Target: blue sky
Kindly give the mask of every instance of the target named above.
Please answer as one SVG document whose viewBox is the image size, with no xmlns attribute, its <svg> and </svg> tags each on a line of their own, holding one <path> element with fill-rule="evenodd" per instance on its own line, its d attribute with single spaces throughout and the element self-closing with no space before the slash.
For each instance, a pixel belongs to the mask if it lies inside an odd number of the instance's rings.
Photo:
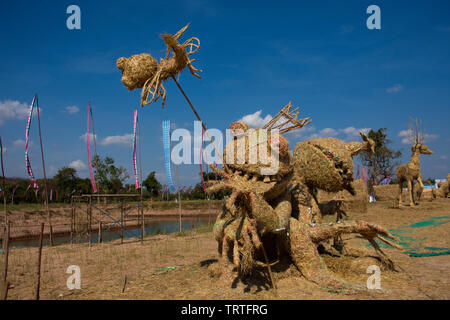
<svg viewBox="0 0 450 320">
<path fill-rule="evenodd" d="M 175 33 L 187 23 L 192 23 L 182 40 L 195 36 L 201 39 L 201 48 L 195 55 L 195 66 L 204 70 L 201 81 L 185 71 L 180 78 L 180 82 L 208 127 L 224 130 L 231 123 L 245 116 L 256 125 L 269 115 L 274 115 L 290 101 L 301 107 L 302 115 L 312 118 L 313 123 L 303 130 L 289 135 L 290 145 L 313 136 L 334 136 L 348 140 L 359 139 L 355 135 L 359 129 L 386 127 L 394 147 L 403 150 L 405 162 L 410 158 L 410 148 L 399 134 L 407 128 L 410 117 L 421 118 L 427 134 L 427 144 L 436 154 L 422 157 L 422 169 L 424 177 L 444 178 L 450 170 L 450 17 L 450 1 L 235 1 L 214 2 L 210 1 L 18 1 L 0 3 L 0 37 L 3 41 L 0 56 L 0 132 L 6 149 L 5 162 L 7 176 L 26 176 L 23 141 L 25 137 L 26 110 L 35 92 L 39 93 L 48 176 L 52 176 L 60 167 L 71 165 L 79 169 L 79 176 L 88 176 L 86 145 L 81 137 L 86 131 L 86 115 L 88 101 L 93 104 L 99 156 L 111 156 L 132 174 L 132 150 L 126 135 L 131 134 L 133 110 L 139 106 L 140 91 L 128 91 L 120 81 L 121 75 L 115 66 L 116 58 L 146 52 L 158 59 L 164 55 L 165 46 L 159 35 L 163 32 Z M 144 175 L 156 170 L 161 181 L 165 184 L 161 121 L 168 118 L 178 127 L 192 130 L 195 117 L 173 82 L 164 84 L 168 92 L 166 108 L 157 103 L 139 109 L 142 139 Z M 36 177 L 42 177 L 37 126 L 32 122 L 30 158 Z M 381 30 L 368 30 L 366 26 L 366 9 L 371 3 L 381 7 Z M 66 26 L 66 8 L 73 3 L 81 8 L 81 30 L 68 30 Z M 184 165 L 180 167 L 180 184 L 189 185 L 199 182 L 198 165 Z"/>
</svg>

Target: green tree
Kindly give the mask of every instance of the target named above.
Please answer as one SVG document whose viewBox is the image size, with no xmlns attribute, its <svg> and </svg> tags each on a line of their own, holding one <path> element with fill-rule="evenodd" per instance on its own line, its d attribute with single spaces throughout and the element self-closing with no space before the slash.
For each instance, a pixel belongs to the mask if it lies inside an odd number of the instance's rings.
<svg viewBox="0 0 450 320">
<path fill-rule="evenodd" d="M 201 182 L 200 182 L 196 184 L 191 193 L 191 197 L 195 199 L 204 199 L 206 198 L 206 194 L 203 189 L 203 186 Z M 222 180 L 221 176 L 217 175 L 213 172 L 202 172 L 204 181 L 205 181 L 205 185 L 208 181 L 218 180 Z M 232 193 L 228 190 L 222 190 L 215 193 L 211 194 L 210 198 L 213 199 L 218 199 L 218 200 L 222 199 L 226 196 L 231 194 Z"/>
<path fill-rule="evenodd" d="M 388 146 L 393 142 L 387 138 L 386 128 L 381 128 L 376 131 L 372 130 L 369 130 L 368 137 L 375 141 L 375 154 L 371 155 L 366 152 L 362 152 L 359 154 L 363 164 L 369 168 L 368 177 L 369 192 L 372 192 L 372 187 L 379 184 L 382 181 L 387 178 L 393 178 L 395 175 L 394 169 L 399 163 L 398 159 L 401 157 L 401 151 L 392 149 Z"/>
<path fill-rule="evenodd" d="M 98 156 L 96 156 L 92 162 L 96 164 L 94 168 L 95 174 L 95 178 L 98 184 L 99 192 L 102 193 L 118 193 L 122 190 L 123 186 L 123 182 L 129 178 L 128 172 L 123 166 L 117 167 L 115 165 L 115 160 L 110 157 L 106 157 L 103 159 Z"/>
<path fill-rule="evenodd" d="M 149 193 L 153 196 L 158 196 L 162 188 L 162 186 L 156 178 L 156 174 L 155 171 L 152 171 L 142 183 L 143 185 Z"/>
<path fill-rule="evenodd" d="M 77 189 L 77 182 L 78 178 L 76 173 L 76 169 L 71 168 L 67 167 L 62 167 L 64 168 L 59 169 L 57 173 L 53 178 L 53 182 L 59 193 L 59 201 L 66 201 L 70 199 L 70 195 L 72 191 Z"/>
</svg>

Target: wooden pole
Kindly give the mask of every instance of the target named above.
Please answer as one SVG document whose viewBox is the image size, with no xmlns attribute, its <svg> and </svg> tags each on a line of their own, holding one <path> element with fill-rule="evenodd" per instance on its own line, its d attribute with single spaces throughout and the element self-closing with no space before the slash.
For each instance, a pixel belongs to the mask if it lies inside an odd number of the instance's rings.
<svg viewBox="0 0 450 320">
<path fill-rule="evenodd" d="M 92 231 L 91 226 L 92 206 L 92 197 L 89 197 L 88 204 L 88 208 L 87 212 L 88 216 L 87 215 L 88 221 L 87 221 L 89 244 L 89 248 L 91 248 L 91 242 L 92 238 L 91 231 Z"/>
<path fill-rule="evenodd" d="M 39 244 L 38 260 L 37 275 L 36 292 L 35 296 L 35 300 L 39 300 L 40 296 L 40 286 L 41 270 L 42 250 L 43 241 L 44 225 L 46 224 L 42 223 L 41 224 L 41 230 Z"/>
<path fill-rule="evenodd" d="M 74 224 L 74 211 L 75 209 L 73 201 L 73 196 L 71 196 L 71 226 L 70 237 L 71 247 L 73 247 L 73 242 Z"/>
<path fill-rule="evenodd" d="M 38 117 L 38 125 L 40 142 L 41 154 L 43 170 L 44 185 L 45 197 L 45 202 L 47 214 L 47 218 L 49 226 L 49 240 L 50 246 L 53 246 L 53 237 L 52 232 L 51 217 L 49 209 L 48 198 L 48 191 L 46 175 L 45 163 L 43 145 L 42 141 L 42 137 L 40 121 L 40 109 L 38 99 L 38 95 L 36 94 L 37 113 Z"/>
<path fill-rule="evenodd" d="M 8 223 L 5 229 L 4 238 L 3 236 L 4 248 L 4 265 L 3 270 L 2 285 L 3 289 L 1 293 L 1 299 L 6 301 L 7 297 L 8 289 L 9 285 L 7 281 L 8 268 L 9 250 L 10 227 L 10 223 L 8 220 Z"/>
<path fill-rule="evenodd" d="M 98 230 L 98 243 L 102 243 L 101 232 L 102 234 L 102 221 L 99 221 Z"/>
<path fill-rule="evenodd" d="M 141 144 L 140 127 L 139 122 L 137 123 L 138 129 L 138 147 L 139 157 L 140 185 L 140 200 L 141 220 L 141 244 L 143 244 L 144 243 L 145 229 L 144 210 L 143 205 L 143 189 L 142 182 L 143 178 L 142 174 L 141 155 Z"/>
<path fill-rule="evenodd" d="M 180 186 L 178 170 L 178 164 L 176 167 L 177 185 L 178 200 L 179 206 L 179 232 L 182 232 L 182 210 L 181 201 L 180 190 Z"/>
<path fill-rule="evenodd" d="M 121 244 L 123 244 L 124 236 L 124 222 L 123 220 L 124 216 L 124 212 L 123 208 L 124 209 L 123 201 L 121 198 L 121 207 L 120 205 L 121 211 Z"/>
<path fill-rule="evenodd" d="M 1 160 L 2 180 L 2 188 L 3 192 L 4 208 L 4 222 L 5 230 L 8 223 L 7 207 L 6 206 L 7 202 L 6 197 L 6 180 L 4 170 L 3 153 L 3 149 L 2 140 L 0 136 L 0 154 Z"/>
<path fill-rule="evenodd" d="M 213 145 L 218 155 L 222 158 L 222 156 L 217 147 L 214 141 L 210 135 L 209 134 L 205 125 L 198 114 L 191 102 L 184 91 L 181 87 L 177 80 L 176 80 L 175 76 L 172 76 L 172 78 L 181 92 L 191 108 L 191 109 L 197 118 L 202 124 L 203 129 Z"/>
</svg>

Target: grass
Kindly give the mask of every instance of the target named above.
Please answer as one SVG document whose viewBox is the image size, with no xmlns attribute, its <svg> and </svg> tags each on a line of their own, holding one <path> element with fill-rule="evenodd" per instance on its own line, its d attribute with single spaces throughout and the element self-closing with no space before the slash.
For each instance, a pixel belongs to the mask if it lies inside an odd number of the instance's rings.
<svg viewBox="0 0 450 320">
<path fill-rule="evenodd" d="M 222 204 L 222 200 L 209 200 L 209 204 L 207 200 L 182 200 L 182 209 L 190 210 L 197 209 L 209 209 L 207 208 L 216 209 L 221 208 Z M 41 203 L 22 203 L 18 204 L 7 204 L 7 211 L 28 211 L 35 212 L 42 211 L 46 209 L 45 205 Z M 155 210 L 162 210 L 178 209 L 179 205 L 174 201 L 154 201 L 144 200 L 144 206 L 147 208 L 151 208 Z M 70 203 L 54 202 L 56 203 L 50 202 L 48 207 L 52 209 L 62 208 L 66 208 L 70 207 Z M 138 203 L 137 201 L 129 201 L 131 202 L 126 202 L 127 204 L 134 205 Z"/>
<path fill-rule="evenodd" d="M 116 297 L 120 298 L 124 278 L 126 274 L 130 287 L 142 285 L 142 278 L 154 277 L 158 270 L 167 269 L 169 274 L 176 269 L 181 269 L 202 259 L 210 258 L 211 254 L 215 255 L 215 242 L 210 235 L 206 234 L 204 229 L 200 228 L 198 232 L 204 232 L 200 235 L 184 237 L 173 235 L 147 236 L 143 245 L 135 239 L 129 240 L 120 246 L 120 240 L 92 246 L 90 249 L 87 244 L 63 245 L 43 248 L 41 282 L 41 299 L 59 299 L 63 298 L 78 299 L 95 298 L 99 299 Z M 33 299 L 36 284 L 37 248 L 22 248 L 10 248 L 8 280 L 13 286 L 9 292 L 8 299 Z M 67 268 L 72 265 L 79 266 L 81 271 L 82 290 L 69 291 L 66 286 L 66 281 L 69 276 L 66 272 Z M 145 295 L 153 295 L 152 291 L 147 291 Z"/>
<path fill-rule="evenodd" d="M 174 236 L 179 237 L 187 236 L 191 236 L 200 234 L 211 233 L 213 230 L 213 226 L 212 224 L 210 225 L 205 225 L 201 226 L 188 230 L 184 230 L 180 232 L 174 233 Z"/>
</svg>

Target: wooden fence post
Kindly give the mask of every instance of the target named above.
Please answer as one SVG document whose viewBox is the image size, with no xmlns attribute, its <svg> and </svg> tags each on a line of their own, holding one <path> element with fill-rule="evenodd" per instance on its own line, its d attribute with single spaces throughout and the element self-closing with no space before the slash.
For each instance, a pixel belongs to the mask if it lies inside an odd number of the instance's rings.
<svg viewBox="0 0 450 320">
<path fill-rule="evenodd" d="M 8 268 L 9 250 L 10 227 L 10 221 L 8 221 L 5 231 L 3 239 L 5 252 L 4 253 L 4 265 L 3 272 L 2 285 L 3 289 L 1 293 L 1 296 L 2 300 L 6 300 L 7 298 L 8 289 L 9 285 L 7 281 Z"/>
<path fill-rule="evenodd" d="M 92 219 L 91 221 L 92 213 L 92 197 L 89 197 L 88 211 L 88 222 L 87 220 L 88 228 L 88 234 L 89 244 L 89 248 L 91 248 L 91 242 L 92 238 L 91 231 L 92 233 L 91 225 Z"/>
<path fill-rule="evenodd" d="M 43 239 L 44 227 L 45 223 L 41 223 L 41 228 L 39 244 L 38 262 L 37 273 L 37 278 L 36 289 L 35 300 L 39 300 L 40 296 L 40 286 L 41 270 L 42 250 Z"/>
<path fill-rule="evenodd" d="M 70 238 L 71 248 L 73 247 L 73 242 L 74 224 L 74 209 L 75 211 L 73 200 L 73 195 L 71 198 L 71 227 L 70 234 L 71 240 Z"/>
<path fill-rule="evenodd" d="M 98 230 L 98 243 L 102 243 L 102 236 L 101 238 L 102 232 L 102 221 L 99 221 Z"/>
<path fill-rule="evenodd" d="M 124 220 L 123 222 L 124 214 L 124 206 L 123 201 L 121 198 L 121 203 L 120 207 L 121 211 L 121 244 L 123 244 L 124 236 Z"/>
</svg>

